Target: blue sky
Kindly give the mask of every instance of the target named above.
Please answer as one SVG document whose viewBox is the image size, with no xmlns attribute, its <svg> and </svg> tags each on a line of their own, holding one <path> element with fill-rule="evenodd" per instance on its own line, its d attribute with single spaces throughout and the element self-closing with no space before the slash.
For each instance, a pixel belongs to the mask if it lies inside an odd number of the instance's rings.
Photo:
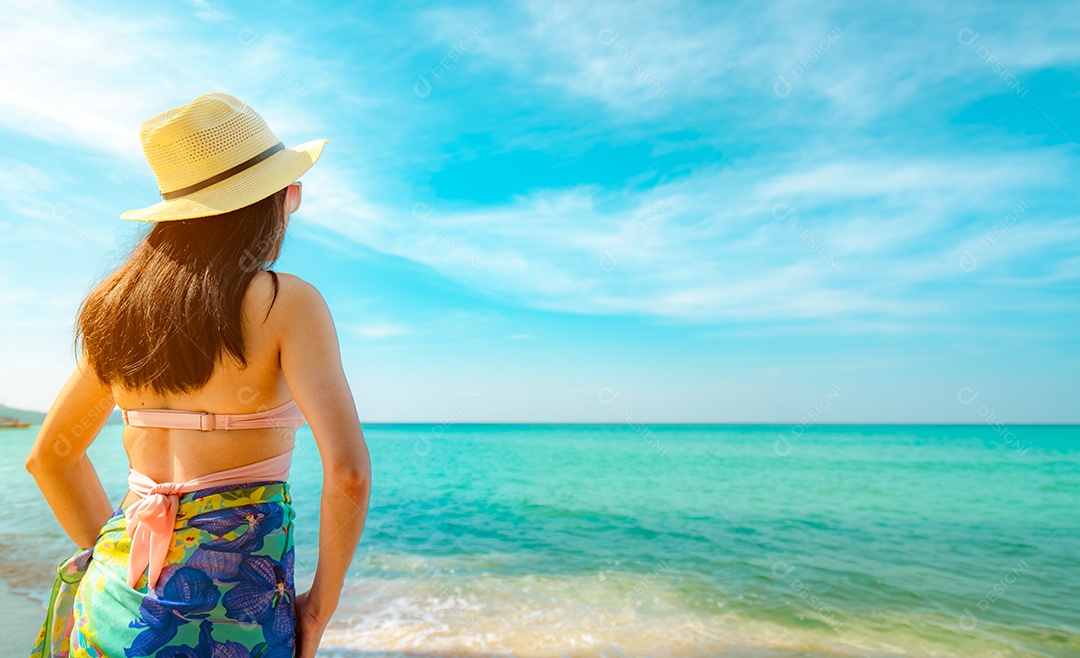
<svg viewBox="0 0 1080 658">
<path fill-rule="evenodd" d="M 480 3 L 112 3 L 106 8 L 48 1 L 10 3 L 0 33 L 0 54 L 8 63 L 0 90 L 0 404 L 46 410 L 74 364 L 70 346 L 75 309 L 92 284 L 121 261 L 148 226 L 118 219 L 121 211 L 154 203 L 158 191 L 137 139 L 141 120 L 212 90 L 234 94 L 255 107 L 287 145 L 327 137 L 322 159 L 305 176 L 304 200 L 276 269 L 299 275 L 321 289 L 337 322 L 345 365 L 363 422 L 1006 422 L 1080 422 L 1080 222 L 1076 192 L 1080 167 L 1080 15 L 1066 3 L 889 3 L 531 2 L 494 0 Z"/>
</svg>

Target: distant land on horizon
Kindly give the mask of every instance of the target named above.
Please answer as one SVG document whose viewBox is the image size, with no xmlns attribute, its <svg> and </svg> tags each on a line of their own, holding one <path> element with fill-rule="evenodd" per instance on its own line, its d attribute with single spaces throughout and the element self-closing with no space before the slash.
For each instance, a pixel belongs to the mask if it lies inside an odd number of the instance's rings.
<svg viewBox="0 0 1080 658">
<path fill-rule="evenodd" d="M 10 407 L 0 404 L 0 417 L 13 418 L 22 421 L 26 421 L 36 425 L 40 425 L 48 413 L 45 412 L 21 409 Z M 106 424 L 122 423 L 122 417 L 119 409 L 114 409 L 109 418 Z"/>
</svg>

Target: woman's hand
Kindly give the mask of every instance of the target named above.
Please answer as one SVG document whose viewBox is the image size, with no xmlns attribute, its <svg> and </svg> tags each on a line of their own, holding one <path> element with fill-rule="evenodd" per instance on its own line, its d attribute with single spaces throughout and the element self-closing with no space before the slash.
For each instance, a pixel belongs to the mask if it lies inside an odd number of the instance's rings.
<svg viewBox="0 0 1080 658">
<path fill-rule="evenodd" d="M 322 619 L 312 608 L 309 601 L 310 590 L 296 596 L 294 605 L 296 616 L 295 658 L 314 658 L 329 618 Z"/>
</svg>

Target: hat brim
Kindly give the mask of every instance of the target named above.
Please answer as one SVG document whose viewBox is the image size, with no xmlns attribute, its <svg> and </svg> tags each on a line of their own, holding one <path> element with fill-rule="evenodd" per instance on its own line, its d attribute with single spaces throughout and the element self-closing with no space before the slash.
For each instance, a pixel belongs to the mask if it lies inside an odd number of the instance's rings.
<svg viewBox="0 0 1080 658">
<path fill-rule="evenodd" d="M 265 198 L 294 182 L 318 160 L 328 139 L 316 139 L 278 152 L 253 166 L 227 179 L 185 196 L 163 201 L 144 208 L 129 210 L 120 215 L 121 219 L 146 222 L 156 222 L 213 216 L 241 208 Z"/>
</svg>

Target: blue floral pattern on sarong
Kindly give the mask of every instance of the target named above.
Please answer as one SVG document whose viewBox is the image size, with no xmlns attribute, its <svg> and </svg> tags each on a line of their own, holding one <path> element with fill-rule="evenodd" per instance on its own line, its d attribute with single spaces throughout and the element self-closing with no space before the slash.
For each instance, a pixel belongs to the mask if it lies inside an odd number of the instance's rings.
<svg viewBox="0 0 1080 658">
<path fill-rule="evenodd" d="M 202 490 L 181 495 L 174 538 L 155 589 L 148 592 L 145 572 L 134 589 L 127 585 L 126 572 L 130 549 L 122 507 L 116 510 L 99 534 L 90 563 L 74 597 L 70 658 L 138 657 L 167 658 L 293 658 L 295 640 L 293 510 L 287 482 L 270 482 Z"/>
</svg>

